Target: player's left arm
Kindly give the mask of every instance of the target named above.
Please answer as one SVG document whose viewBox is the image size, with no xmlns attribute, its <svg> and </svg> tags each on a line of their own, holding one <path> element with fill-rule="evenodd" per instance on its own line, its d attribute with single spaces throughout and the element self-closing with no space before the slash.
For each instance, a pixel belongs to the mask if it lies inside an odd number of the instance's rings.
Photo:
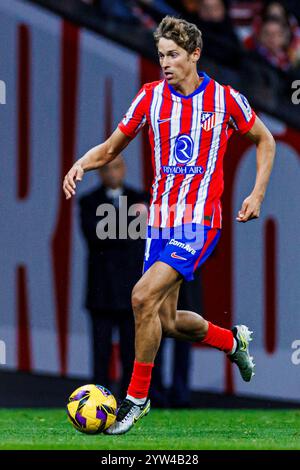
<svg viewBox="0 0 300 470">
<path fill-rule="evenodd" d="M 257 164 L 255 185 L 250 195 L 244 200 L 236 218 L 237 221 L 244 223 L 252 219 L 259 217 L 261 207 L 266 191 L 272 170 L 276 147 L 275 141 L 271 133 L 261 120 L 256 116 L 255 121 L 252 127 L 245 135 L 255 143 L 256 147 L 256 160 Z"/>
</svg>

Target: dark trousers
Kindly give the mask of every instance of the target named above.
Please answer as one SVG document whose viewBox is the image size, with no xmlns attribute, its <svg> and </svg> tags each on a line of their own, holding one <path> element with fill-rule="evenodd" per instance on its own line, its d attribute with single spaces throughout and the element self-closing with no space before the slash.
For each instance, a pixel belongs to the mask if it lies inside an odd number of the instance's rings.
<svg viewBox="0 0 300 470">
<path fill-rule="evenodd" d="M 93 348 L 93 367 L 94 383 L 104 386 L 111 390 L 112 384 L 109 375 L 109 369 L 111 360 L 112 346 L 112 336 L 113 328 L 117 326 L 119 333 L 120 358 L 122 370 L 118 393 L 120 399 L 125 397 L 132 373 L 135 354 L 134 351 L 134 337 L 135 333 L 134 326 L 134 319 L 132 311 L 91 311 L 90 314 L 92 326 Z"/>
<path fill-rule="evenodd" d="M 176 407 L 188 407 L 190 402 L 190 398 L 189 377 L 191 357 L 191 352 L 192 344 L 186 341 L 174 340 L 173 365 L 173 369 L 172 384 L 169 393 L 169 398 L 171 406 Z"/>
<path fill-rule="evenodd" d="M 192 344 L 187 341 L 182 341 L 173 339 L 172 362 L 172 369 L 171 384 L 169 390 L 166 390 L 163 383 L 163 377 L 162 373 L 165 350 L 165 341 L 163 338 L 157 355 L 155 361 L 155 366 L 153 370 L 150 392 L 150 397 L 154 405 L 160 407 L 172 407 L 176 408 L 185 407 L 189 407 L 190 403 L 190 394 L 189 379 L 191 356 L 191 352 Z"/>
</svg>

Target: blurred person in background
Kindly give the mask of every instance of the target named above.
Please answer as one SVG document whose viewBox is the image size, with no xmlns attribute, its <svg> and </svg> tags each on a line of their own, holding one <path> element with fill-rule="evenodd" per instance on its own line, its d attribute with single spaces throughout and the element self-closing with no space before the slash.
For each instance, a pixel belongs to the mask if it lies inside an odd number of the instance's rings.
<svg viewBox="0 0 300 470">
<path fill-rule="evenodd" d="M 287 24 L 279 18 L 270 16 L 271 17 L 265 17 L 262 22 L 260 27 L 258 36 L 254 39 L 251 50 L 271 64 L 281 70 L 286 71 L 290 69 L 292 65 L 287 52 L 289 40 L 289 30 Z"/>
<path fill-rule="evenodd" d="M 226 9 L 225 4 L 223 0 L 199 0 L 199 15 L 202 20 L 208 22 L 217 23 L 221 23 L 226 20 Z"/>
<path fill-rule="evenodd" d="M 291 83 L 299 77 L 299 29 L 296 17 L 286 8 L 285 3 L 278 1 L 269 1 L 262 9 L 259 16 L 254 19 L 252 27 L 252 33 L 245 39 L 244 44 L 248 52 L 243 62 L 244 90 L 247 94 L 251 94 L 264 103 L 269 112 L 274 112 L 280 104 L 281 110 L 285 109 L 287 113 L 290 105 Z"/>
<path fill-rule="evenodd" d="M 203 34 L 207 39 L 204 51 L 209 57 L 213 57 L 221 63 L 235 68 L 239 64 L 241 52 L 241 44 L 234 28 L 228 13 L 228 7 L 224 0 L 199 0 L 199 19 L 197 24 Z"/>
<path fill-rule="evenodd" d="M 288 10 L 283 2 L 277 1 L 271 1 L 264 5 L 260 15 L 254 19 L 252 27 L 252 33 L 245 40 L 244 44 L 247 49 L 254 50 L 257 46 L 257 39 L 261 34 L 261 30 L 267 18 L 273 18 L 279 20 L 284 27 L 286 37 L 283 43 L 283 48 L 285 57 L 285 61 L 288 65 L 288 67 L 279 67 L 284 70 L 286 70 L 291 67 L 298 67 L 300 64 L 300 28 L 296 16 Z M 276 38 L 279 33 L 275 33 Z"/>
<path fill-rule="evenodd" d="M 118 237 L 101 239 L 96 232 L 99 228 L 100 217 L 95 214 L 99 204 L 112 204 L 115 209 L 116 217 L 116 234 L 119 234 L 119 211 L 126 210 L 133 204 L 140 204 L 140 208 L 147 214 L 147 195 L 128 186 L 124 182 L 126 169 L 123 157 L 120 154 L 117 158 L 100 169 L 99 173 L 102 183 L 99 187 L 80 198 L 80 216 L 82 232 L 87 244 L 88 252 L 86 275 L 86 296 L 85 305 L 89 313 L 92 327 L 93 379 L 95 383 L 111 388 L 110 367 L 113 339 L 113 329 L 117 327 L 119 335 L 120 357 L 122 370 L 119 394 L 124 398 L 130 380 L 134 358 L 134 319 L 131 304 L 131 290 L 139 278 L 142 270 L 144 250 L 144 239 L 134 240 L 130 238 L 122 239 Z M 127 197 L 127 207 L 121 206 L 124 200 L 120 199 L 121 195 Z M 128 217 L 129 223 L 132 218 Z M 105 224 L 103 230 L 107 229 Z"/>
</svg>

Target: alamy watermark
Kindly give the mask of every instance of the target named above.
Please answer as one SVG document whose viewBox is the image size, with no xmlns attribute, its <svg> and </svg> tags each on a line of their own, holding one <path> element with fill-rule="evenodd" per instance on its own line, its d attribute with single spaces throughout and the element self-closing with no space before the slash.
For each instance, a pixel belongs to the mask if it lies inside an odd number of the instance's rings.
<svg viewBox="0 0 300 470">
<path fill-rule="evenodd" d="M 6 363 L 6 345 L 5 341 L 1 340 L 0 341 L 0 365 L 5 365 Z"/>
<path fill-rule="evenodd" d="M 4 81 L 2 80 L 0 80 L 0 104 L 6 104 L 6 85 Z"/>
<path fill-rule="evenodd" d="M 101 204 L 97 207 L 96 214 L 100 219 L 96 226 L 96 234 L 99 240 L 103 240 L 107 239 L 114 240 L 118 239 L 122 240 L 129 239 L 133 240 L 142 239 L 149 237 L 153 239 L 180 240 L 184 239 L 200 245 L 203 244 L 204 230 L 201 230 L 205 219 L 211 221 L 212 217 L 207 215 L 202 217 L 202 223 L 198 222 L 193 222 L 193 213 L 194 207 L 191 203 L 183 206 L 163 204 L 152 204 L 150 210 L 150 217 L 148 217 L 148 206 L 143 203 L 139 203 L 128 206 L 127 196 L 119 196 L 117 205 L 106 203 Z M 163 228 L 159 228 L 162 224 Z"/>
<path fill-rule="evenodd" d="M 292 93 L 292 95 L 291 99 L 293 104 L 297 105 L 300 104 L 300 80 L 294 80 L 292 84 L 292 89 L 296 90 Z"/>
<path fill-rule="evenodd" d="M 97 223 L 96 230 L 97 237 L 102 240 L 109 239 L 131 239 L 136 240 L 140 238 L 145 238 L 146 236 L 147 217 L 148 211 L 146 204 L 141 203 L 133 204 L 128 207 L 127 196 L 119 196 L 117 208 L 114 204 L 108 203 L 101 204 L 97 207 L 96 214 L 98 216 L 102 219 Z"/>
<path fill-rule="evenodd" d="M 291 356 L 291 360 L 294 365 L 300 365 L 300 340 L 294 340 L 291 346 L 291 348 L 295 350 L 292 354 Z"/>
</svg>

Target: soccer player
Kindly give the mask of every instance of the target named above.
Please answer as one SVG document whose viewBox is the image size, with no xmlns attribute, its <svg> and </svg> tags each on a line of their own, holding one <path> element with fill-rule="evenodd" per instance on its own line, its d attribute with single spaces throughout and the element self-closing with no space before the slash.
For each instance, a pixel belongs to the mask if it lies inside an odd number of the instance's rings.
<svg viewBox="0 0 300 470">
<path fill-rule="evenodd" d="M 270 132 L 252 110 L 246 98 L 229 86 L 221 85 L 204 73 L 198 73 L 197 66 L 203 45 L 201 33 L 196 26 L 181 19 L 167 16 L 163 19 L 154 34 L 164 78 L 159 81 L 145 84 L 136 96 L 119 126 L 105 142 L 91 149 L 76 162 L 65 177 L 63 187 L 67 200 L 75 194 L 76 182 L 81 180 L 85 172 L 101 167 L 116 157 L 130 142 L 144 125 L 148 125 L 155 177 L 153 181 L 143 275 L 134 288 L 132 294 L 132 303 L 135 319 L 135 360 L 131 380 L 126 397 L 119 408 L 116 421 L 106 432 L 110 434 L 121 434 L 127 432 L 138 419 L 146 415 L 150 409 L 148 394 L 155 357 L 163 335 L 195 342 L 201 342 L 224 352 L 232 362 L 236 364 L 244 381 L 250 381 L 254 373 L 254 362 L 249 353 L 249 343 L 252 332 L 244 325 L 237 325 L 231 330 L 218 327 L 194 312 L 177 310 L 178 293 L 183 279 L 193 280 L 193 272 L 205 261 L 215 247 L 220 236 L 221 222 L 221 208 L 220 199 L 223 189 L 223 176 L 222 163 L 228 140 L 234 131 L 244 135 L 255 143 L 257 160 L 256 178 L 252 192 L 243 202 L 235 220 L 243 223 L 258 217 L 269 179 L 275 153 L 275 142 Z"/>
</svg>

